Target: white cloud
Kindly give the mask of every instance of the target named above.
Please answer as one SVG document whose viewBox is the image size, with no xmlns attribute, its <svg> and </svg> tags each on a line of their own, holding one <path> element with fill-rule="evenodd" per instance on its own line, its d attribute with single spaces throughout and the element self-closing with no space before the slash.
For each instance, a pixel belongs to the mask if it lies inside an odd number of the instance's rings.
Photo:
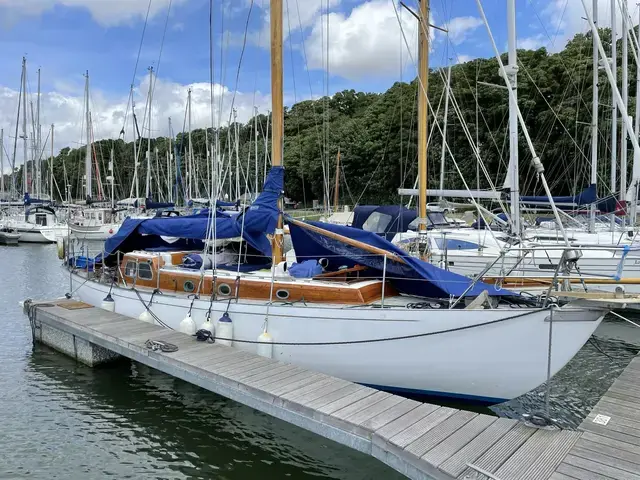
<svg viewBox="0 0 640 480">
<path fill-rule="evenodd" d="M 464 42 L 469 36 L 472 33 L 484 23 L 480 18 L 469 16 L 464 16 L 462 17 L 456 17 L 450 20 L 445 27 L 448 31 L 448 35 L 450 40 L 454 45 L 458 45 Z"/>
<path fill-rule="evenodd" d="M 417 21 L 405 11 L 401 17 L 403 26 L 401 31 L 391 0 L 371 0 L 355 7 L 348 16 L 341 13 L 331 13 L 327 16 L 329 21 L 328 50 L 328 69 L 331 74 L 342 76 L 349 79 L 358 79 L 370 75 L 391 75 L 400 71 L 401 54 L 407 62 L 406 45 L 402 37 L 402 29 L 412 50 L 413 59 L 417 60 L 415 55 L 417 42 Z M 317 18 L 310 34 L 306 40 L 309 68 L 314 69 L 326 68 L 327 37 L 326 33 L 327 15 L 323 15 Z"/>
<path fill-rule="evenodd" d="M 158 79 L 155 87 L 153 107 L 152 136 L 168 135 L 168 117 L 172 117 L 174 133 L 182 132 L 188 88 L 192 88 L 192 128 L 201 128 L 210 126 L 210 87 L 208 83 L 196 83 L 189 85 L 183 85 Z M 55 124 L 55 146 L 57 151 L 67 146 L 75 148 L 84 143 L 82 131 L 83 125 L 84 100 L 82 90 L 78 89 L 77 94 L 61 91 L 46 92 L 42 96 L 42 109 L 43 141 L 50 124 Z M 91 108 L 95 139 L 117 138 L 124 124 L 126 133 L 125 140 L 130 141 L 134 138 L 130 111 L 126 126 L 124 120 L 128 98 L 124 96 L 117 98 L 109 98 L 99 91 L 91 90 Z M 16 116 L 19 93 L 15 90 L 0 85 L 0 127 L 4 128 L 5 136 L 5 145 L 11 156 L 13 149 L 13 139 Z M 223 125 L 229 120 L 233 92 L 226 87 L 215 84 L 214 89 L 214 118 L 217 123 L 220 101 L 222 97 L 221 120 Z M 234 105 L 238 114 L 238 121 L 245 122 L 254 115 L 254 92 L 237 92 Z M 145 76 L 135 91 L 136 113 L 142 136 L 148 135 L 148 127 L 143 125 L 144 110 L 149 83 L 149 77 Z M 261 113 L 265 113 L 270 107 L 270 96 L 255 92 L 255 103 Z M 22 147 L 18 142 L 17 166 L 22 163 Z"/>
<path fill-rule="evenodd" d="M 521 49 L 530 50 L 536 50 L 546 46 L 550 43 L 548 39 L 545 35 L 539 34 L 528 37 L 517 39 L 517 48 Z"/>
<path fill-rule="evenodd" d="M 548 4 L 542 10 L 542 18 L 548 22 L 547 29 L 549 36 L 555 41 L 551 42 L 547 37 L 546 41 L 553 50 L 559 50 L 577 33 L 590 31 L 589 23 L 585 19 L 585 11 L 581 0 L 549 0 Z M 608 29 L 611 25 L 611 0 L 598 0 L 598 27 Z M 638 22 L 638 13 L 637 0 L 622 0 L 619 4 L 626 4 L 627 12 L 631 17 L 634 25 Z M 622 15 L 619 8 L 616 8 L 616 22 L 619 35 L 622 23 Z M 586 1 L 589 14 L 592 15 L 592 0 Z"/>
<path fill-rule="evenodd" d="M 327 11 L 327 4 L 329 9 L 333 8 L 341 4 L 341 0 L 306 0 L 302 1 L 294 0 L 284 2 L 283 7 L 283 34 L 285 41 L 290 33 L 294 35 L 311 27 L 317 20 L 322 13 Z M 265 48 L 269 48 L 270 31 L 270 16 L 269 1 L 259 6 L 256 1 L 254 8 L 262 9 L 262 28 L 256 32 L 249 32 L 248 37 L 249 41 L 254 44 Z"/>
<path fill-rule="evenodd" d="M 478 57 L 464 54 L 459 54 L 458 56 L 457 54 L 456 60 L 458 64 L 461 64 L 469 62 Z"/>
<path fill-rule="evenodd" d="M 96 22 L 106 26 L 111 26 L 145 18 L 149 2 L 145 0 L 0 0 L 0 16 L 5 23 L 11 23 L 21 16 L 28 15 L 38 15 L 59 6 L 82 8 L 88 10 Z M 149 13 L 151 17 L 167 10 L 170 0 L 153 0 Z M 188 0 L 173 0 L 174 7 L 181 3 L 185 3 Z"/>
</svg>

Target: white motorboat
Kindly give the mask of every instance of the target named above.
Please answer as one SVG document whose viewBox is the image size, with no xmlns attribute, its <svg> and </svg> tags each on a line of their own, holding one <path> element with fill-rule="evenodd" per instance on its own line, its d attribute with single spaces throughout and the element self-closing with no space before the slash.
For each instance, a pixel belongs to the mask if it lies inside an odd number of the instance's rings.
<svg viewBox="0 0 640 480">
<path fill-rule="evenodd" d="M 58 238 L 67 236 L 67 225 L 58 223 L 55 212 L 51 207 L 41 206 L 36 206 L 26 210 L 24 219 L 9 218 L 6 222 L 6 226 L 16 231 L 20 236 L 20 242 L 27 243 L 55 243 Z"/>
</svg>

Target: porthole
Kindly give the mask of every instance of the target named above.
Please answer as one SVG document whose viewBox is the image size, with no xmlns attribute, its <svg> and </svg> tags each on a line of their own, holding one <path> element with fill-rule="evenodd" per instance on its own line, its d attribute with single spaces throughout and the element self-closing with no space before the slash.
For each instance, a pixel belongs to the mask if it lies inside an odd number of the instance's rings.
<svg viewBox="0 0 640 480">
<path fill-rule="evenodd" d="M 184 282 L 183 287 L 185 292 L 193 292 L 195 288 L 194 283 L 191 281 L 189 280 Z"/>
<path fill-rule="evenodd" d="M 228 296 L 231 294 L 231 288 L 228 284 L 224 283 L 219 285 L 217 290 L 219 295 Z"/>
<path fill-rule="evenodd" d="M 281 289 L 276 291 L 276 295 L 278 299 L 285 300 L 289 298 L 289 291 L 287 290 Z"/>
</svg>

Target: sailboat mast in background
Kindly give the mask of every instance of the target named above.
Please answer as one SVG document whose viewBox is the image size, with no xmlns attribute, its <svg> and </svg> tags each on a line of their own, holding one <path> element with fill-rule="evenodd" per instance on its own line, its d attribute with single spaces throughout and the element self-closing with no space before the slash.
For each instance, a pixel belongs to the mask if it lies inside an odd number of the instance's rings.
<svg viewBox="0 0 640 480">
<path fill-rule="evenodd" d="M 92 184 L 91 161 L 91 133 L 90 120 L 89 97 L 89 74 L 87 70 L 85 77 L 86 80 L 85 85 L 85 101 L 86 143 L 85 160 L 86 192 L 86 199 L 87 203 L 91 203 Z"/>
<path fill-rule="evenodd" d="M 23 150 L 23 187 L 24 193 L 29 193 L 28 170 L 28 148 L 27 125 L 26 86 L 26 58 L 23 57 L 22 72 L 22 103 L 23 117 L 22 128 Z"/>
</svg>

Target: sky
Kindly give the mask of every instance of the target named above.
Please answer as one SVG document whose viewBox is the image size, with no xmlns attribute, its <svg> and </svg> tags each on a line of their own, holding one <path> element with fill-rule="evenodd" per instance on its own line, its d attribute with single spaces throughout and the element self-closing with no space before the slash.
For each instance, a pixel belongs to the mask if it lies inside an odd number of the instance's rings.
<svg viewBox="0 0 640 480">
<path fill-rule="evenodd" d="M 174 135 L 186 128 L 185 108 L 188 88 L 192 89 L 192 124 L 194 128 L 212 125 L 211 96 L 214 104 L 213 124 L 225 124 L 234 116 L 245 123 L 256 110 L 265 114 L 270 106 L 269 0 L 212 0 L 212 44 L 210 40 L 210 0 L 0 0 L 0 128 L 4 129 L 5 150 L 13 157 L 22 57 L 27 57 L 28 101 L 36 105 L 37 71 L 41 71 L 41 120 L 44 140 L 51 124 L 55 124 L 54 150 L 83 145 L 85 71 L 89 72 L 91 113 L 94 139 L 117 137 L 124 127 L 124 139 L 132 141 L 130 90 L 143 135 L 168 135 L 170 116 Z M 417 20 L 394 0 L 284 0 L 284 85 L 286 105 L 347 89 L 382 93 L 398 80 L 410 81 L 415 75 Z M 476 0 L 431 0 L 431 22 L 449 32 L 434 31 L 429 62 L 434 68 L 494 55 Z M 581 0 L 516 0 L 518 48 L 541 48 L 558 52 L 575 33 L 588 29 Z M 507 36 L 505 0 L 480 0 L 499 49 L 506 50 Z M 150 83 L 149 66 L 155 69 L 151 123 L 143 121 Z M 598 0 L 602 26 L 610 25 L 610 0 Z M 635 0 L 625 0 L 634 19 L 638 16 Z M 405 0 L 405 4 L 417 11 L 417 0 Z M 23 163 L 19 147 L 15 165 Z M 213 86 L 210 81 L 210 61 L 213 65 Z"/>
</svg>

